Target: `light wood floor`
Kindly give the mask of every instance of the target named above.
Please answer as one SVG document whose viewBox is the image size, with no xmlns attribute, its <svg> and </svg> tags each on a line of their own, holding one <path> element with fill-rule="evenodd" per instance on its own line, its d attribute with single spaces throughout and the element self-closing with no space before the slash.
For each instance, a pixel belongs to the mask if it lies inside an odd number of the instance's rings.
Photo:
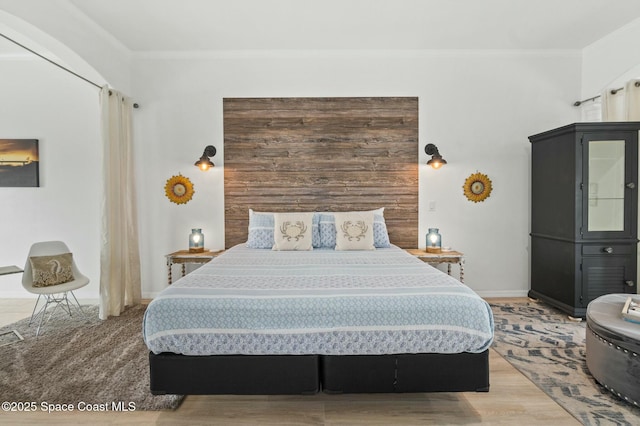
<svg viewBox="0 0 640 426">
<path fill-rule="evenodd" d="M 0 424 L 28 424 L 155 425 L 385 425 L 473 424 L 524 425 L 546 424 L 551 425 L 578 425 L 577 421 L 495 352 L 490 350 L 490 370 L 491 391 L 486 393 L 372 394 L 293 396 L 188 396 L 176 411 L 150 412 L 122 412 L 96 413 L 78 412 L 49 414 L 45 412 L 25 413 L 0 412 Z M 0 299 L 0 327 L 30 315 L 35 299 Z"/>
</svg>

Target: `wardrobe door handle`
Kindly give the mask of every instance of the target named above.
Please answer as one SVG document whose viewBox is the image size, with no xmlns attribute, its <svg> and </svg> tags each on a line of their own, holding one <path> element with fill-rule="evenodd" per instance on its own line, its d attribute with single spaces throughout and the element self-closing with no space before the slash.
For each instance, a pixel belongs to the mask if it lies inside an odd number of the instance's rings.
<svg viewBox="0 0 640 426">
<path fill-rule="evenodd" d="M 629 280 L 625 281 L 625 284 L 630 287 L 633 287 L 635 284 L 636 283 L 632 280 Z"/>
<path fill-rule="evenodd" d="M 626 184 L 626 187 L 630 189 L 634 189 L 636 185 L 635 184 L 634 182 L 630 182 Z"/>
<path fill-rule="evenodd" d="M 603 252 L 609 254 L 613 253 L 613 248 L 611 247 L 606 247 L 602 249 Z"/>
</svg>

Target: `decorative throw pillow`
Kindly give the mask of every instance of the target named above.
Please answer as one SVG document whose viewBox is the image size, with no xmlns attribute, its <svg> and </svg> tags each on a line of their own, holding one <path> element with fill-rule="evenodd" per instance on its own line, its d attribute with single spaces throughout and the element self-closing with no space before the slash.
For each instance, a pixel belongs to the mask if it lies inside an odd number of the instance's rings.
<svg viewBox="0 0 640 426">
<path fill-rule="evenodd" d="M 319 229 L 320 231 L 320 247 L 325 248 L 335 248 L 336 242 L 336 235 L 335 218 L 333 213 L 320 213 Z"/>
<path fill-rule="evenodd" d="M 248 248 L 265 249 L 271 249 L 274 245 L 274 213 L 268 212 L 256 212 L 249 208 L 249 218 L 248 237 L 246 245 Z M 320 213 L 313 214 L 312 233 L 312 243 L 313 247 L 320 247 L 320 233 L 319 229 Z"/>
<path fill-rule="evenodd" d="M 312 236 L 312 245 L 315 249 L 321 246 L 321 242 L 319 225 L 320 219 L 320 213 L 313 213 L 313 218 L 312 225 L 313 223 Z"/>
<path fill-rule="evenodd" d="M 390 241 L 384 217 L 384 207 L 372 211 L 374 214 L 373 230 L 374 234 L 374 244 L 376 248 L 387 248 L 391 247 Z"/>
<path fill-rule="evenodd" d="M 329 248 L 335 248 L 336 244 L 336 230 L 334 213 L 323 212 L 325 213 L 319 213 L 320 217 L 319 222 L 319 237 L 320 243 L 318 247 Z M 391 246 L 383 213 L 384 213 L 384 207 L 371 211 L 374 215 L 373 229 L 374 237 L 374 246 L 377 248 L 387 248 Z"/>
<path fill-rule="evenodd" d="M 274 218 L 272 213 L 263 213 L 255 212 L 251 209 L 249 209 L 249 218 L 248 237 L 246 245 L 248 248 L 261 249 L 271 249 L 274 244 Z"/>
<path fill-rule="evenodd" d="M 374 214 L 370 210 L 369 212 L 350 212 L 334 213 L 336 230 L 336 250 L 375 250 L 373 231 L 373 226 Z"/>
<path fill-rule="evenodd" d="M 63 254 L 48 256 L 33 256 L 29 258 L 32 270 L 33 287 L 43 287 L 56 285 L 65 283 L 73 280 L 72 263 L 72 253 L 65 253 Z"/>
<path fill-rule="evenodd" d="M 274 213 L 274 220 L 275 224 L 274 231 L 275 242 L 273 246 L 273 250 L 312 250 L 313 217 L 315 213 Z"/>
</svg>

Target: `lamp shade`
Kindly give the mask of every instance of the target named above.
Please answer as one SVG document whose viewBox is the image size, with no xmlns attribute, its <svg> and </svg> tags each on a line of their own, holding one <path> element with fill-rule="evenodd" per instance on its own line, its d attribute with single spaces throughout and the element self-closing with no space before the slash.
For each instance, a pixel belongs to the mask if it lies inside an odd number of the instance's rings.
<svg viewBox="0 0 640 426">
<path fill-rule="evenodd" d="M 201 170 L 206 171 L 215 166 L 213 162 L 209 159 L 216 155 L 216 151 L 215 146 L 209 145 L 205 147 L 202 155 L 199 160 L 193 164 L 201 169 Z"/>
<path fill-rule="evenodd" d="M 204 252 L 204 236 L 200 228 L 193 228 L 189 237 L 189 252 Z"/>
<path fill-rule="evenodd" d="M 435 169 L 439 169 L 443 165 L 448 163 L 440 154 L 437 147 L 433 144 L 427 144 L 425 147 L 425 153 L 433 157 L 427 161 L 427 165 L 429 165 Z"/>
<path fill-rule="evenodd" d="M 428 165 L 435 169 L 439 169 L 442 165 L 447 164 L 446 160 L 445 160 L 441 157 L 437 158 L 433 158 L 428 161 L 427 164 Z"/>
<path fill-rule="evenodd" d="M 426 251 L 430 253 L 441 253 L 442 242 L 441 235 L 438 228 L 429 228 L 426 237 Z"/>
</svg>

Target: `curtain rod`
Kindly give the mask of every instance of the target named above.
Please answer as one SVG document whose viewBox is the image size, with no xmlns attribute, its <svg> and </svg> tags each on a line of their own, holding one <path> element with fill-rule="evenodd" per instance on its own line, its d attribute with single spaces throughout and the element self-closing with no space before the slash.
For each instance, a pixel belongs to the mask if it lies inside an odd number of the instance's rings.
<svg viewBox="0 0 640 426">
<path fill-rule="evenodd" d="M 574 102 L 574 106 L 578 107 L 579 106 L 583 103 L 590 101 L 592 101 L 601 97 L 601 95 L 597 95 L 583 100 L 582 100 Z M 617 92 L 624 90 L 624 87 L 620 87 L 622 88 L 612 89 L 611 88 L 610 93 L 613 95 L 617 94 Z M 636 81 L 634 84 L 635 87 L 640 87 L 640 81 Z"/>
<path fill-rule="evenodd" d="M 0 36 L 24 49 L 39 57 L 73 75 L 98 88 L 98 89 L 102 89 L 102 87 L 96 83 L 73 71 L 59 64 L 37 52 L 24 45 L 9 37 L 2 33 L 0 33 Z M 136 102 L 133 105 L 134 108 L 138 108 L 139 106 Z M 111 92 L 108 93 L 111 95 Z"/>
</svg>

